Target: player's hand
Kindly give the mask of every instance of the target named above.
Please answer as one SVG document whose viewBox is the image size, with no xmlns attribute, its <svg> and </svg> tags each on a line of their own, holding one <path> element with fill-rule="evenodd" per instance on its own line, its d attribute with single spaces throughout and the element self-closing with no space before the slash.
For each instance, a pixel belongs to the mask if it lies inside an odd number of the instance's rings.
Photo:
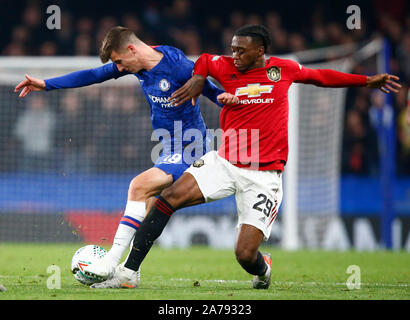
<svg viewBox="0 0 410 320">
<path fill-rule="evenodd" d="M 239 103 L 239 98 L 236 96 L 232 94 L 227 92 L 220 93 L 217 97 L 218 102 L 224 105 L 236 104 Z"/>
<path fill-rule="evenodd" d="M 398 93 L 398 88 L 399 90 L 402 86 L 397 82 L 399 79 L 399 77 L 393 75 L 387 74 L 377 74 L 379 75 L 369 76 L 368 75 L 367 80 L 366 87 L 371 88 L 375 88 L 379 89 L 383 92 L 386 93 L 390 93 L 390 91 L 396 93 Z"/>
<path fill-rule="evenodd" d="M 20 98 L 22 98 L 29 94 L 30 92 L 35 91 L 41 91 L 45 90 L 45 84 L 44 80 L 39 79 L 31 77 L 26 74 L 25 77 L 27 78 L 21 82 L 15 87 L 14 92 L 17 93 L 22 89 L 22 90 L 19 95 Z"/>
<path fill-rule="evenodd" d="M 180 88 L 171 94 L 170 99 L 175 106 L 179 106 L 191 99 L 192 105 L 195 105 L 197 99 L 202 92 L 205 82 L 206 78 L 199 75 L 195 75 L 190 79 Z"/>
</svg>

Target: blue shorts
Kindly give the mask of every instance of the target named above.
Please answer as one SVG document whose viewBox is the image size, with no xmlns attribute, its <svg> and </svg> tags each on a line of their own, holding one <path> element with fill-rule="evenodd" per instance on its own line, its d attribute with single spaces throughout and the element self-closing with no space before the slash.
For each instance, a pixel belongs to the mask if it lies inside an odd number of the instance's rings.
<svg viewBox="0 0 410 320">
<path fill-rule="evenodd" d="M 181 154 L 175 153 L 175 154 L 163 156 L 160 156 L 157 160 L 154 166 L 160 169 L 168 174 L 171 174 L 173 178 L 173 182 L 175 182 L 183 173 L 186 169 L 190 167 L 190 164 L 186 163 L 182 158 L 183 158 Z"/>
<path fill-rule="evenodd" d="M 171 174 L 173 178 L 173 182 L 175 182 L 193 162 L 201 157 L 211 149 L 211 141 L 212 137 L 207 136 L 204 144 L 201 144 L 202 149 L 202 153 L 199 154 L 191 153 L 187 162 L 184 156 L 180 153 L 172 153 L 168 151 L 164 154 L 160 155 L 154 165 L 156 167 L 160 169 L 168 174 Z"/>
</svg>

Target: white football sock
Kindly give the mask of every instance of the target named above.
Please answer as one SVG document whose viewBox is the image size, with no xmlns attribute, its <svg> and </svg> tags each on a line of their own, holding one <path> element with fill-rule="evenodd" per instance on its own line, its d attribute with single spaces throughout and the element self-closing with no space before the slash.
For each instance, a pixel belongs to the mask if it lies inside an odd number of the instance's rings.
<svg viewBox="0 0 410 320">
<path fill-rule="evenodd" d="M 139 226 L 144 219 L 146 211 L 145 206 L 145 202 L 136 201 L 132 201 L 128 200 L 125 211 L 123 216 L 120 222 L 116 233 L 114 239 L 112 247 L 108 253 L 107 256 L 113 259 L 118 264 L 122 257 L 124 253 L 128 248 Z"/>
</svg>

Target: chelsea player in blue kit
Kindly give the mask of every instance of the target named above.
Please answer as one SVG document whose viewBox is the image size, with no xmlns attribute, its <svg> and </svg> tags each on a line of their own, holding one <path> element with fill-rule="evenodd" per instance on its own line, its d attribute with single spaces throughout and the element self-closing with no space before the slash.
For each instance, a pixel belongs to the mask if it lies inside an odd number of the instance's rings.
<svg viewBox="0 0 410 320">
<path fill-rule="evenodd" d="M 34 78 L 26 75 L 26 79 L 16 86 L 15 92 L 21 91 L 19 96 L 24 97 L 32 91 L 51 90 L 56 89 L 82 87 L 131 74 L 138 78 L 142 89 L 151 109 L 151 118 L 154 131 L 169 133 L 168 138 L 163 136 L 162 142 L 163 150 L 153 167 L 143 172 L 132 179 L 129 186 L 126 208 L 115 235 L 112 247 L 101 262 L 84 268 L 84 273 L 79 272 L 75 275 L 79 281 L 88 274 L 105 280 L 112 274 L 118 265 L 124 253 L 128 248 L 134 235 L 153 203 L 154 197 L 179 178 L 195 159 L 199 158 L 207 152 L 207 145 L 206 126 L 202 117 L 198 103 L 189 102 L 176 108 L 169 99 L 170 95 L 187 81 L 192 75 L 194 63 L 188 59 L 181 50 L 168 46 L 149 46 L 140 40 L 131 30 L 119 26 L 111 29 L 106 35 L 101 47 L 100 56 L 102 63 L 113 61 L 97 68 L 78 71 L 59 77 L 43 80 Z M 220 106 L 238 101 L 236 97 L 223 91 L 208 81 L 201 93 Z M 191 140 L 183 141 L 184 133 L 193 129 L 201 134 L 201 141 Z M 135 280 L 135 287 L 139 284 L 140 270 L 132 276 Z M 183 152 L 189 149 L 193 152 Z"/>
</svg>

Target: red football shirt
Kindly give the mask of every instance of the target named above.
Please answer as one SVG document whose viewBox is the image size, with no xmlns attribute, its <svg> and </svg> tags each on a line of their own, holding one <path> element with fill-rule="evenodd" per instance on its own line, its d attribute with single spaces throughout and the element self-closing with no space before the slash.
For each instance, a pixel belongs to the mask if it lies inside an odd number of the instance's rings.
<svg viewBox="0 0 410 320">
<path fill-rule="evenodd" d="M 194 73 L 205 77 L 212 76 L 224 87 L 225 91 L 235 95 L 241 100 L 239 104 L 224 105 L 220 115 L 220 121 L 222 132 L 222 143 L 217 153 L 238 167 L 246 167 L 261 170 L 283 170 L 288 156 L 288 89 L 293 82 L 312 84 L 319 86 L 330 87 L 364 86 L 366 82 L 366 76 L 343 73 L 334 70 L 320 69 L 315 70 L 303 67 L 295 61 L 273 57 L 267 59 L 264 67 L 250 70 L 242 73 L 237 70 L 231 57 L 202 54 L 195 64 Z"/>
</svg>

